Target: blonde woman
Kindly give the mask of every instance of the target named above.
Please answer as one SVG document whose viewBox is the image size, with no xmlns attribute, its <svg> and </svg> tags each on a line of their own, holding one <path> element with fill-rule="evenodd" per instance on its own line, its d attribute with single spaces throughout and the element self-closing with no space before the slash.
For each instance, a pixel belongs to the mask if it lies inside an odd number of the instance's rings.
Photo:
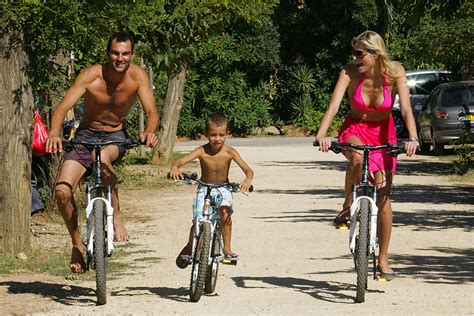
<svg viewBox="0 0 474 316">
<path fill-rule="evenodd" d="M 350 113 L 347 117 L 339 132 L 339 141 L 357 144 L 379 145 L 397 142 L 394 123 L 391 113 L 395 91 L 399 94 L 401 112 L 409 133 L 409 141 L 405 143 L 405 151 L 408 156 L 413 156 L 419 144 L 416 135 L 416 127 L 410 104 L 405 70 L 402 65 L 389 59 L 384 42 L 380 35 L 372 31 L 367 31 L 352 39 L 352 50 L 353 62 L 342 69 L 332 95 L 330 102 L 315 139 L 319 142 L 321 151 L 327 152 L 331 144 L 331 139 L 327 137 L 327 131 L 339 109 L 342 100 L 347 90 L 350 103 Z M 370 169 L 378 189 L 378 233 L 379 245 L 378 268 L 381 276 L 387 280 L 393 280 L 396 276 L 388 263 L 388 250 L 392 226 L 391 191 L 392 180 L 396 169 L 396 158 L 373 150 L 370 154 Z M 349 152 L 343 152 L 348 160 L 345 181 L 345 199 L 341 211 L 334 221 L 336 228 L 347 228 L 349 224 L 350 208 L 352 201 L 352 183 L 360 183 L 362 170 L 362 158 L 360 152 Z"/>
</svg>

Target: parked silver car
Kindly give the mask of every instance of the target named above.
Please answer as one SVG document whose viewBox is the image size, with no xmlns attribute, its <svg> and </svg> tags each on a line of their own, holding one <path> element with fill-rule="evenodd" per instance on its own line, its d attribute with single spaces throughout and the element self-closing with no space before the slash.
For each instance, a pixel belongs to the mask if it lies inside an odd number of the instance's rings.
<svg viewBox="0 0 474 316">
<path fill-rule="evenodd" d="M 419 127 L 418 134 L 421 150 L 428 150 L 432 144 L 434 154 L 439 155 L 443 153 L 444 149 L 444 145 L 459 140 L 463 137 L 468 141 L 474 141 L 474 81 L 462 81 L 449 83 L 440 84 L 432 91 L 418 116 L 418 121 Z"/>
<path fill-rule="evenodd" d="M 410 97 L 410 101 L 415 120 L 417 120 L 418 115 L 432 90 L 439 84 L 449 82 L 456 81 L 456 76 L 449 71 L 443 70 L 410 70 L 406 72 L 407 82 L 409 89 Z M 403 137 L 406 133 L 406 128 L 400 112 L 400 107 L 398 93 L 395 97 L 394 107 L 392 113 L 395 124 L 397 137 Z"/>
</svg>

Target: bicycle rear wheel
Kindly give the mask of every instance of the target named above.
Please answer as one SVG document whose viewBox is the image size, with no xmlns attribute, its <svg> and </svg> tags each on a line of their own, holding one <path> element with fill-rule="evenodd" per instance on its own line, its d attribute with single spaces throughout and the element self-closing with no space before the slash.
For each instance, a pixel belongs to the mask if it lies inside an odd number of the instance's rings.
<svg viewBox="0 0 474 316">
<path fill-rule="evenodd" d="M 105 257 L 106 249 L 104 219 L 105 215 L 106 205 L 103 200 L 95 200 L 93 206 L 93 223 L 94 237 L 93 241 L 94 247 L 94 252 L 93 257 L 96 275 L 96 288 L 97 304 L 102 305 L 106 304 L 107 299 L 106 286 L 106 266 Z"/>
<path fill-rule="evenodd" d="M 207 275 L 205 283 L 205 293 L 209 294 L 214 292 L 216 287 L 217 279 L 218 274 L 219 262 L 218 258 L 221 254 L 220 231 L 216 227 L 213 237 L 211 252 L 211 262 L 208 267 Z"/>
<path fill-rule="evenodd" d="M 361 199 L 360 204 L 360 209 L 358 215 L 358 234 L 356 238 L 355 256 L 355 260 L 357 275 L 357 286 L 356 297 L 355 301 L 360 303 L 365 301 L 365 293 L 367 288 L 368 274 L 368 249 L 369 229 L 369 225 L 370 205 L 368 199 Z"/>
<path fill-rule="evenodd" d="M 211 237 L 211 225 L 207 222 L 203 222 L 200 227 L 201 231 L 197 241 L 193 259 L 190 287 L 190 300 L 193 302 L 198 302 L 203 292 L 208 268 L 210 249 Z"/>
</svg>

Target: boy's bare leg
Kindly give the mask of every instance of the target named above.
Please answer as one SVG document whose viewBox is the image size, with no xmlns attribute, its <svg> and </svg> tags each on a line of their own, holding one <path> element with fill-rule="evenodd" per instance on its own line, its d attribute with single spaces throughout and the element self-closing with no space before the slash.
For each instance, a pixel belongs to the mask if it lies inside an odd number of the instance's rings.
<svg viewBox="0 0 474 316">
<path fill-rule="evenodd" d="M 118 195 L 118 181 L 115 170 L 113 167 L 113 163 L 119 156 L 119 150 L 117 146 L 113 145 L 112 146 L 108 146 L 101 151 L 101 156 L 103 165 L 104 183 L 112 187 L 112 205 L 114 209 L 114 240 L 118 242 L 123 242 L 129 240 L 129 236 L 124 224 L 121 218 L 119 198 Z"/>
<path fill-rule="evenodd" d="M 64 220 L 72 241 L 72 248 L 70 266 L 72 272 L 77 273 L 82 273 L 86 271 L 86 265 L 83 256 L 86 250 L 85 246 L 81 238 L 80 231 L 78 226 L 77 209 L 74 199 L 73 194 L 81 178 L 85 171 L 85 168 L 76 161 L 66 160 L 64 162 L 55 186 L 55 195 L 59 210 Z"/>
<path fill-rule="evenodd" d="M 221 206 L 219 209 L 221 220 L 221 232 L 223 239 L 224 247 L 223 248 L 224 255 L 230 255 L 232 252 L 231 248 L 232 226 L 232 221 L 230 208 L 227 206 Z"/>
</svg>

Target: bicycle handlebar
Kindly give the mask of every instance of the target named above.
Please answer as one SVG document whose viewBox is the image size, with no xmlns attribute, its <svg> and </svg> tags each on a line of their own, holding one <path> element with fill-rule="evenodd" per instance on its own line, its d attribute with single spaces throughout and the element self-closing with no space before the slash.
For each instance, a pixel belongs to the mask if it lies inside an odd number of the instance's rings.
<svg viewBox="0 0 474 316">
<path fill-rule="evenodd" d="M 404 148 L 395 144 L 387 144 L 374 146 L 368 145 L 361 145 L 349 143 L 341 142 L 333 141 L 335 142 L 331 142 L 330 150 L 336 153 L 340 153 L 345 149 L 354 149 L 366 151 L 371 151 L 381 149 L 391 149 L 385 153 L 396 156 L 405 152 Z M 319 146 L 319 141 L 314 141 L 312 146 Z"/>
<path fill-rule="evenodd" d="M 128 149 L 132 148 L 139 145 L 145 145 L 145 143 L 137 140 L 131 139 L 126 139 L 124 140 L 68 140 L 70 141 L 63 140 L 62 145 L 63 143 L 63 147 L 70 147 L 73 145 L 78 144 L 82 145 L 87 146 L 99 147 L 114 144 L 122 144 L 122 146 Z"/>
<path fill-rule="evenodd" d="M 226 186 L 230 186 L 232 192 L 236 192 L 240 191 L 240 187 L 239 183 L 233 182 L 229 182 L 218 184 L 206 183 L 199 179 L 197 173 L 190 173 L 192 174 L 186 173 L 182 173 L 183 177 L 183 181 L 184 181 L 190 184 L 193 180 L 194 181 L 202 185 L 207 187 L 218 188 Z M 253 192 L 253 186 L 252 184 L 249 188 L 249 192 Z"/>
</svg>

